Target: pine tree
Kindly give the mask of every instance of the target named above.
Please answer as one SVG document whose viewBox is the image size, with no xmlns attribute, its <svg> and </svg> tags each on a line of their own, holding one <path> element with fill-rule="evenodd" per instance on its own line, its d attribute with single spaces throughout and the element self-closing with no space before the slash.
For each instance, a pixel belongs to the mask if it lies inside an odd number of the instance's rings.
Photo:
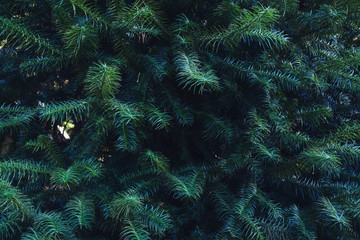
<svg viewBox="0 0 360 240">
<path fill-rule="evenodd" d="M 0 238 L 29 240 L 112 239 L 138 240 L 161 239 L 360 239 L 360 149 L 358 144 L 360 139 L 360 77 L 359 73 L 360 53 L 360 2 L 356 0 L 178 0 L 22 0 L 10 1 L 0 0 L 0 140 L 1 144 L 0 167 Z"/>
</svg>

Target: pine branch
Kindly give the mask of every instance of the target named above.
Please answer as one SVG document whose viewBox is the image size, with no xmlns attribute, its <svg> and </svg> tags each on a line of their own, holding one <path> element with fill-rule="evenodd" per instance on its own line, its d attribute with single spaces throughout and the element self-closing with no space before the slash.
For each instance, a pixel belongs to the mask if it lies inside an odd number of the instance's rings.
<svg viewBox="0 0 360 240">
<path fill-rule="evenodd" d="M 158 207 L 151 207 L 146 205 L 138 214 L 139 214 L 140 222 L 149 228 L 149 230 L 159 236 L 163 236 L 165 233 L 166 229 L 171 229 L 172 225 L 171 224 L 171 220 L 170 216 L 167 212 L 163 210 Z"/>
<path fill-rule="evenodd" d="M 146 113 L 148 122 L 156 129 L 154 130 L 159 130 L 163 129 L 168 130 L 169 126 L 170 127 L 172 119 L 172 116 L 158 108 L 153 105 L 148 105 L 150 106 L 144 106 Z"/>
<path fill-rule="evenodd" d="M 309 219 L 305 218 L 304 217 L 300 209 L 296 206 L 292 206 L 290 210 L 291 215 L 289 219 L 290 225 L 291 228 L 294 229 L 294 236 L 300 237 L 300 239 L 307 239 L 314 240 L 316 236 L 314 231 L 306 225 L 310 222 Z"/>
<path fill-rule="evenodd" d="M 233 130 L 231 127 L 230 123 L 221 118 L 211 115 L 205 115 L 204 127 L 203 136 L 207 139 L 218 139 L 229 140 L 234 134 Z M 204 114 L 199 113 L 202 115 Z"/>
<path fill-rule="evenodd" d="M 43 234 L 39 233 L 34 230 L 35 229 L 30 228 L 30 230 L 33 232 L 29 233 L 25 233 L 23 234 L 21 239 L 24 240 L 45 240 L 48 238 Z"/>
<path fill-rule="evenodd" d="M 61 56 L 62 57 L 56 57 L 52 56 L 48 57 L 42 56 L 37 56 L 39 57 L 29 59 L 25 61 L 22 62 L 19 67 L 20 68 L 22 72 L 30 74 L 34 73 L 47 72 L 53 71 L 64 67 L 66 63 L 65 59 Z"/>
<path fill-rule="evenodd" d="M 20 191 L 17 187 L 11 186 L 11 184 L 10 183 L 6 181 L 0 180 L 0 208 L 1 206 L 3 212 L 7 212 L 8 213 L 10 218 L 14 219 L 19 218 L 23 221 L 26 219 L 24 218 L 30 218 L 33 206 L 32 205 L 32 201 Z"/>
<path fill-rule="evenodd" d="M 84 13 L 87 18 L 89 17 L 95 20 L 95 22 L 99 24 L 102 28 L 102 25 L 106 29 L 108 28 L 110 24 L 106 18 L 104 14 L 102 14 L 98 7 L 95 5 L 89 3 L 85 0 L 69 0 L 73 5 L 81 9 Z M 75 7 L 74 9 L 74 14 L 76 14 Z"/>
<path fill-rule="evenodd" d="M 261 76 L 259 77 L 263 77 L 270 78 L 276 80 L 276 83 L 290 90 L 293 90 L 298 88 L 301 86 L 301 82 L 295 77 L 290 74 L 282 73 L 277 70 L 268 70 L 256 69 L 252 66 L 246 66 L 245 63 L 229 57 L 222 60 L 217 60 L 219 61 L 223 64 L 225 69 L 228 68 L 232 69 L 234 71 L 233 74 L 235 77 L 244 75 L 250 77 L 254 78 L 255 81 L 259 81 L 256 77 Z"/>
<path fill-rule="evenodd" d="M 82 176 L 80 175 L 82 174 L 81 169 L 78 168 L 74 166 L 70 166 L 68 169 L 58 168 L 54 169 L 51 173 L 51 177 L 50 180 L 54 187 L 61 189 L 71 189 L 76 187 L 80 184 Z"/>
<path fill-rule="evenodd" d="M 153 56 L 147 55 L 144 57 L 145 63 L 145 67 L 151 71 L 152 73 L 153 78 L 157 81 L 162 81 L 165 76 L 168 75 L 168 72 L 166 68 L 168 63 L 168 62 L 159 56 Z"/>
<path fill-rule="evenodd" d="M 153 170 L 167 173 L 168 172 L 170 167 L 169 165 L 169 161 L 162 153 L 158 152 L 154 152 L 150 150 L 146 150 L 141 156 L 139 159 L 140 163 L 141 166 L 146 169 L 153 169 Z"/>
<path fill-rule="evenodd" d="M 175 198 L 182 200 L 187 199 L 193 200 L 197 200 L 200 198 L 203 191 L 204 184 L 205 182 L 201 172 L 198 172 L 194 171 L 186 175 L 179 176 L 169 175 L 169 186 L 168 186 L 170 190 L 173 194 Z"/>
<path fill-rule="evenodd" d="M 25 179 L 29 181 L 29 182 L 33 182 L 39 179 L 46 179 L 47 175 L 50 173 L 51 169 L 48 165 L 30 160 L 21 160 L 7 159 L 0 162 L 0 170 L 1 178 L 13 182 L 15 179 L 20 180 Z"/>
<path fill-rule="evenodd" d="M 329 117 L 330 118 L 333 117 L 333 113 L 331 108 L 323 106 L 318 106 L 320 107 L 315 106 L 317 107 L 301 108 L 303 109 L 299 110 L 299 115 L 301 118 L 301 123 L 307 123 L 313 126 L 320 125 L 321 122 L 327 122 Z"/>
<path fill-rule="evenodd" d="M 207 69 L 201 66 L 201 63 L 197 55 L 194 53 L 187 54 L 183 52 L 179 52 L 175 58 L 175 65 L 178 71 L 178 77 L 180 81 L 179 84 L 186 88 L 193 89 L 194 93 L 198 88 L 198 93 L 202 94 L 205 89 L 212 91 L 218 91 L 221 89 L 218 76 L 217 77 L 212 69 Z"/>
<path fill-rule="evenodd" d="M 35 222 L 34 224 L 36 228 L 39 232 L 39 234 L 41 236 L 40 240 L 43 236 L 47 239 L 54 239 L 71 238 L 72 236 L 70 229 L 65 220 L 61 215 L 60 213 L 54 212 L 46 212 L 42 213 L 38 213 L 35 217 Z M 33 236 L 39 235 L 35 231 Z"/>
<path fill-rule="evenodd" d="M 141 110 L 140 106 L 138 104 L 134 103 L 128 103 L 122 102 L 116 99 L 110 99 L 108 102 L 109 107 L 114 114 L 114 121 L 116 126 L 119 127 L 123 125 L 123 124 L 127 125 L 130 123 L 137 125 L 138 125 L 144 116 L 144 114 Z"/>
<path fill-rule="evenodd" d="M 72 119 L 77 122 L 82 121 L 89 111 L 89 105 L 88 100 L 68 100 L 70 101 L 55 102 L 51 102 L 42 106 L 38 108 L 39 112 L 39 117 L 44 121 L 51 121 L 53 125 L 56 122 L 61 122 Z"/>
<path fill-rule="evenodd" d="M 35 115 L 32 111 L 28 113 L 24 113 L 13 116 L 9 118 L 0 117 L 0 134 L 5 134 L 3 133 L 9 132 L 11 135 L 13 132 L 17 132 L 25 130 L 28 128 L 32 120 L 34 119 Z"/>
<path fill-rule="evenodd" d="M 124 150 L 132 152 L 136 151 L 138 149 L 139 141 L 139 140 L 135 131 L 135 127 L 129 124 L 127 125 L 124 123 L 117 128 L 118 135 L 119 133 L 116 143 L 116 147 L 121 150 Z"/>
<path fill-rule="evenodd" d="M 5 117 L 10 117 L 14 115 L 28 113 L 29 113 L 33 110 L 30 108 L 29 108 L 21 106 L 14 106 L 2 104 L 4 105 L 0 106 L 0 116 Z"/>
<path fill-rule="evenodd" d="M 166 30 L 163 23 L 164 19 L 157 3 L 150 1 L 136 0 L 131 7 L 126 7 L 122 9 L 117 18 L 117 21 L 115 21 L 113 27 L 121 29 L 125 29 L 129 32 L 128 37 L 132 38 L 138 35 L 139 41 L 146 42 L 153 36 L 158 37 L 163 34 Z"/>
<path fill-rule="evenodd" d="M 43 38 L 38 34 L 29 29 L 25 24 L 14 21 L 16 20 L 0 17 L 0 27 L 2 28 L 1 35 L 7 33 L 7 40 L 14 46 L 18 46 L 26 50 L 28 50 L 36 46 L 35 51 L 37 53 L 47 52 L 50 54 L 54 54 L 61 55 L 61 51 L 59 50 L 57 46 L 53 45 L 49 40 Z"/>
<path fill-rule="evenodd" d="M 145 230 L 143 225 L 135 221 L 127 221 L 126 224 L 127 224 L 123 229 L 121 234 L 124 239 L 127 240 L 150 240 L 150 234 Z"/>
<path fill-rule="evenodd" d="M 172 109 L 175 116 L 179 124 L 183 126 L 190 125 L 192 125 L 194 121 L 194 117 L 192 113 L 190 108 L 184 104 L 181 103 L 180 99 L 163 87 L 164 89 L 163 91 L 166 96 L 166 99 L 163 104 Z"/>
<path fill-rule="evenodd" d="M 111 208 L 112 216 L 117 219 L 127 218 L 131 216 L 138 211 L 140 211 L 143 207 L 143 199 L 139 196 L 138 195 L 131 192 L 126 192 L 128 193 L 123 193 L 117 194 L 117 195 L 111 203 Z"/>
<path fill-rule="evenodd" d="M 72 229 L 77 228 L 84 229 L 82 228 L 91 229 L 92 226 L 95 220 L 95 206 L 93 201 L 87 198 L 83 195 L 78 196 L 80 197 L 75 196 L 68 202 L 66 206 L 66 210 L 68 218 L 67 220 L 69 224 Z"/>
<path fill-rule="evenodd" d="M 351 225 L 350 221 L 346 216 L 342 210 L 336 208 L 336 206 L 331 203 L 329 199 L 328 199 L 324 197 L 320 199 L 318 203 L 319 207 L 320 213 L 320 218 L 323 220 L 325 225 L 331 227 L 337 226 L 341 229 L 340 230 L 344 228 L 346 229 L 350 229 Z"/>
<path fill-rule="evenodd" d="M 201 41 L 206 43 L 205 46 L 212 46 L 212 48 L 217 50 L 221 44 L 227 47 L 234 48 L 239 42 L 244 42 L 249 44 L 254 41 L 259 43 L 265 47 L 272 48 L 272 47 L 281 48 L 287 45 L 288 39 L 284 34 L 271 28 L 279 17 L 275 9 L 257 6 L 252 9 L 252 11 L 245 9 L 241 12 L 240 16 L 236 17 L 227 29 L 223 29 L 219 30 L 214 33 L 202 37 Z"/>
<path fill-rule="evenodd" d="M 319 169 L 329 174 L 335 174 L 339 172 L 341 168 L 341 162 L 339 158 L 336 155 L 329 153 L 322 149 L 313 148 L 302 152 L 300 158 L 304 164 L 307 164 L 307 169 L 311 169 L 314 167 Z"/>
<path fill-rule="evenodd" d="M 81 172 L 82 178 L 83 179 L 87 181 L 93 180 L 93 179 L 102 177 L 103 175 L 103 167 L 101 163 L 97 160 L 93 158 L 89 158 L 91 159 L 82 160 L 75 163 L 74 164 L 73 166 L 80 172 Z"/>
<path fill-rule="evenodd" d="M 90 67 L 87 73 L 86 78 L 84 81 L 85 85 L 85 89 L 89 95 L 101 99 L 108 99 L 113 98 L 120 85 L 121 78 L 118 67 L 113 65 L 109 65 L 105 63 L 96 63 L 91 66 Z"/>
<path fill-rule="evenodd" d="M 218 218 L 223 222 L 224 222 L 229 218 L 231 217 L 233 213 L 234 197 L 228 190 L 224 185 L 218 185 L 212 193 L 212 202 L 213 200 L 215 207 L 216 205 L 216 211 L 218 215 Z"/>
<path fill-rule="evenodd" d="M 95 28 L 88 24 L 86 25 L 79 25 L 71 26 L 71 28 L 65 31 L 63 35 L 63 40 L 66 45 L 66 47 L 69 51 L 71 56 L 74 57 L 85 54 L 85 56 L 97 51 L 99 44 L 99 37 L 97 32 Z"/>
<path fill-rule="evenodd" d="M 34 152 L 43 151 L 45 152 L 45 156 L 48 160 L 52 161 L 54 165 L 61 166 L 63 161 L 63 158 L 60 149 L 50 137 L 45 135 L 39 135 L 37 139 L 29 141 L 25 144 L 25 148 L 32 150 Z"/>
<path fill-rule="evenodd" d="M 19 225 L 16 221 L 15 219 L 8 217 L 10 216 L 5 215 L 0 217 L 0 236 L 4 239 L 10 239 L 10 238 L 15 236 L 16 232 L 20 230 L 20 226 Z"/>
</svg>

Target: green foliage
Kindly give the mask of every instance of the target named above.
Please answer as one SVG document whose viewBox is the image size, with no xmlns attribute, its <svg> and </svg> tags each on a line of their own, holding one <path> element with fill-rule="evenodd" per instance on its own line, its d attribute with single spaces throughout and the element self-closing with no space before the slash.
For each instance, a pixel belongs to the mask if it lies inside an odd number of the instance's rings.
<svg viewBox="0 0 360 240">
<path fill-rule="evenodd" d="M 343 211 L 339 209 L 331 203 L 329 199 L 325 198 L 321 198 L 319 201 L 319 208 L 320 212 L 319 213 L 324 222 L 324 225 L 332 227 L 336 226 L 340 228 L 341 230 L 344 228 L 350 229 L 351 227 L 350 220 L 345 216 Z"/>
<path fill-rule="evenodd" d="M 21 217 L 23 221 L 25 218 L 29 218 L 32 210 L 32 205 L 31 200 L 16 187 L 12 186 L 11 185 L 10 183 L 6 181 L 0 180 L 0 192 L 1 190 L 0 196 L 1 202 L 0 206 L 2 209 L 4 213 L 8 213 L 9 217 L 13 219 L 20 217 Z"/>
<path fill-rule="evenodd" d="M 97 23 L 99 23 L 101 26 L 102 24 L 106 27 L 108 24 L 108 23 L 104 16 L 103 16 L 95 5 L 90 4 L 85 0 L 70 0 L 70 1 L 74 8 L 74 14 L 76 15 L 76 7 L 82 10 L 86 17 L 91 19 Z"/>
<path fill-rule="evenodd" d="M 136 151 L 138 144 L 138 138 L 135 131 L 134 127 L 131 125 L 130 125 L 123 124 L 118 127 L 118 131 L 120 132 L 118 138 L 116 142 L 116 145 L 118 149 L 123 150 L 132 151 L 130 152 Z"/>
<path fill-rule="evenodd" d="M 201 63 L 198 57 L 195 53 L 186 54 L 183 52 L 179 52 L 176 57 L 175 61 L 178 71 L 178 76 L 180 80 L 179 84 L 186 88 L 193 89 L 194 93 L 198 88 L 198 91 L 201 95 L 205 89 L 212 90 L 220 90 L 219 80 L 218 78 L 211 69 L 206 69 L 206 67 L 201 67 Z"/>
<path fill-rule="evenodd" d="M 162 34 L 163 26 L 163 18 L 158 5 L 155 1 L 151 1 L 137 0 L 130 6 L 124 6 L 116 17 L 116 21 L 114 23 L 114 27 L 128 31 L 128 35 L 132 38 L 136 36 L 139 40 L 143 42 L 148 41 L 151 36 L 157 37 Z"/>
<path fill-rule="evenodd" d="M 38 213 L 35 218 L 35 222 L 34 224 L 39 233 L 37 233 L 33 232 L 36 237 L 37 240 L 38 234 L 41 236 L 40 239 L 42 238 L 51 239 L 71 239 L 70 229 L 68 225 L 66 224 L 65 220 L 61 215 L 60 213 L 54 212 L 46 212 L 42 213 Z"/>
<path fill-rule="evenodd" d="M 114 217 L 119 219 L 123 217 L 127 218 L 132 212 L 132 211 L 136 211 L 142 207 L 143 205 L 142 198 L 135 193 L 129 192 L 127 193 L 123 193 L 119 194 L 116 196 L 111 204 L 112 210 L 112 214 Z"/>
<path fill-rule="evenodd" d="M 50 167 L 45 164 L 31 160 L 24 160 L 4 159 L 4 160 L 0 162 L 0 170 L 1 178 L 5 180 L 9 180 L 9 181 L 26 179 L 28 181 L 35 181 L 39 179 L 37 178 L 43 178 L 47 176 L 50 172 Z"/>
<path fill-rule="evenodd" d="M 158 207 L 150 207 L 146 205 L 139 213 L 140 217 L 140 222 L 141 222 L 146 226 L 148 227 L 150 231 L 155 233 L 157 235 L 162 236 L 165 234 L 166 230 L 171 228 L 172 222 L 170 216 L 167 212 L 163 210 Z"/>
<path fill-rule="evenodd" d="M 221 139 L 226 140 L 232 137 L 234 133 L 229 123 L 222 119 L 218 117 L 210 115 L 209 114 L 206 118 L 204 125 L 204 129 L 203 134 L 206 139 L 213 138 Z"/>
<path fill-rule="evenodd" d="M 172 118 L 171 115 L 167 114 L 166 112 L 162 111 L 154 106 L 148 106 L 150 107 L 145 107 L 147 114 L 147 119 L 150 124 L 155 128 L 155 130 L 165 129 L 167 130 L 171 123 Z"/>
<path fill-rule="evenodd" d="M 143 225 L 139 223 L 135 223 L 130 221 L 128 221 L 121 234 L 124 238 L 126 240 L 147 240 L 151 239 L 149 233 L 145 230 Z"/>
<path fill-rule="evenodd" d="M 85 88 L 90 96 L 102 99 L 107 99 L 115 96 L 116 91 L 120 85 L 119 82 L 121 80 L 118 68 L 115 66 L 108 65 L 105 63 L 97 63 L 90 67 L 88 73 L 87 71 L 87 76 L 84 82 L 85 84 Z"/>
<path fill-rule="evenodd" d="M 81 171 L 82 179 L 90 181 L 91 180 L 95 180 L 93 179 L 100 178 L 103 174 L 103 168 L 99 161 L 93 158 L 88 159 L 79 161 L 74 164 L 74 167 L 80 171 Z"/>
<path fill-rule="evenodd" d="M 27 25 L 18 21 L 14 19 L 8 19 L 0 16 L 0 25 L 2 29 L 1 35 L 5 34 L 7 37 L 8 44 L 19 47 L 25 50 L 29 49 L 34 48 L 35 52 L 39 53 L 43 52 L 47 52 L 50 54 L 61 54 L 61 51 L 59 49 L 46 39 L 43 38 L 38 34 L 29 29 Z"/>
<path fill-rule="evenodd" d="M 8 133 L 12 134 L 13 132 L 17 132 L 25 130 L 29 127 L 30 122 L 32 121 L 34 117 L 34 113 L 21 113 L 19 114 L 7 117 L 2 117 L 1 115 L 0 122 L 0 132 L 1 134 Z"/>
<path fill-rule="evenodd" d="M 152 169 L 156 171 L 168 172 L 170 167 L 169 164 L 169 160 L 162 154 L 158 152 L 154 152 L 150 150 L 146 150 L 142 155 L 139 160 L 140 160 L 140 164 L 143 168 L 147 168 Z"/>
<path fill-rule="evenodd" d="M 53 71 L 63 66 L 65 60 L 63 56 L 59 57 L 49 56 L 51 57 L 39 56 L 41 57 L 37 57 L 30 59 L 24 60 L 19 66 L 21 70 L 23 73 L 32 74 L 35 72 L 48 72 Z"/>
<path fill-rule="evenodd" d="M 82 26 L 78 25 L 75 25 L 65 32 L 63 38 L 64 42 L 66 42 L 66 47 L 69 51 L 70 55 L 74 56 L 75 57 L 81 54 L 81 53 L 86 54 L 84 53 L 88 54 L 97 50 L 98 42 L 99 42 L 99 38 L 95 29 L 90 25 L 86 25 Z"/>
<path fill-rule="evenodd" d="M 291 228 L 293 231 L 294 236 L 298 237 L 300 239 L 315 239 L 315 235 L 313 231 L 315 229 L 312 229 L 308 226 L 307 225 L 310 221 L 304 215 L 298 208 L 297 206 L 292 206 L 290 210 L 290 213 L 289 220 Z"/>
<path fill-rule="evenodd" d="M 360 6 L 357 0 L 301 0 L 226 0 L 222 1 L 84 0 L 0 0 L 0 238 L 29 240 L 116 239 L 146 240 L 151 239 L 336 239 L 341 240 L 360 239 L 360 163 L 359 65 L 360 59 Z"/>
<path fill-rule="evenodd" d="M 36 140 L 32 140 L 30 141 L 25 144 L 25 148 L 32 150 L 33 152 L 37 152 L 41 150 L 45 152 L 45 157 L 56 165 L 62 165 L 62 162 L 60 150 L 53 140 L 48 136 L 43 135 L 39 135 Z"/>
<path fill-rule="evenodd" d="M 81 196 L 72 198 L 67 204 L 66 208 L 68 219 L 69 224 L 72 229 L 77 228 L 81 228 L 79 229 L 86 228 L 91 228 L 95 219 L 95 206 L 93 201 L 89 199 L 86 199 L 84 195 Z"/>
<path fill-rule="evenodd" d="M 47 121 L 51 121 L 53 125 L 56 122 L 60 122 L 67 121 L 72 119 L 76 121 L 77 122 L 82 120 L 83 116 L 87 114 L 88 110 L 88 102 L 83 100 L 69 100 L 71 101 L 55 102 L 49 103 L 42 107 L 39 107 L 39 116 L 42 120 Z"/>
<path fill-rule="evenodd" d="M 1 237 L 4 239 L 10 238 L 12 236 L 16 233 L 18 226 L 16 222 L 13 218 L 9 218 L 9 216 L 1 216 L 0 221 L 0 227 Z"/>
<path fill-rule="evenodd" d="M 195 200 L 200 198 L 203 191 L 203 186 L 205 182 L 201 172 L 198 172 L 194 171 L 182 176 L 175 176 L 173 175 L 169 176 L 169 187 L 175 198 L 180 199 L 193 199 Z"/>
<path fill-rule="evenodd" d="M 253 7 L 252 11 L 247 9 L 237 10 L 236 5 L 231 8 L 240 13 L 233 18 L 231 23 L 228 28 L 206 36 L 202 40 L 206 42 L 206 46 L 211 46 L 215 49 L 218 49 L 220 44 L 233 48 L 240 42 L 245 42 L 249 44 L 252 42 L 257 42 L 266 47 L 284 47 L 287 43 L 287 37 L 282 33 L 271 28 L 279 17 L 276 9 L 269 8 L 265 8 L 261 6 L 257 6 Z"/>
<path fill-rule="evenodd" d="M 128 123 L 138 124 L 141 119 L 143 118 L 143 114 L 141 110 L 137 104 L 133 103 L 131 104 L 127 103 L 123 103 L 115 99 L 111 99 L 113 100 L 109 101 L 109 106 L 114 113 L 114 119 L 115 123 L 117 126 L 121 126 L 123 124 L 130 124 Z"/>
</svg>

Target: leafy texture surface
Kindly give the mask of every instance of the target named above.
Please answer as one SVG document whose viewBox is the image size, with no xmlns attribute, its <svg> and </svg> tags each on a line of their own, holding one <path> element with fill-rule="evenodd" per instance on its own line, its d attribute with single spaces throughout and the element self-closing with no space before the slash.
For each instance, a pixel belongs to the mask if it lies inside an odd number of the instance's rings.
<svg viewBox="0 0 360 240">
<path fill-rule="evenodd" d="M 93 0 L 0 0 L 0 239 L 45 240 L 176 240 L 321 240 L 360 240 L 360 9 L 359 0 Z"/>
</svg>

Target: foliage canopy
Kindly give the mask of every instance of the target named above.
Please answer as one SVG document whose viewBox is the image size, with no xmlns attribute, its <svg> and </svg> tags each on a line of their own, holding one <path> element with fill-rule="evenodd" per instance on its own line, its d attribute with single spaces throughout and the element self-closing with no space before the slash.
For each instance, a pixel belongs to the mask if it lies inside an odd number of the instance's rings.
<svg viewBox="0 0 360 240">
<path fill-rule="evenodd" d="M 360 149 L 358 144 L 360 136 L 360 71 L 360 2 L 356 0 L 157 0 L 0 0 L 0 138 L 1 144 L 0 167 L 0 238 L 29 240 L 112 239 L 138 240 L 161 239 L 360 239 Z"/>
</svg>

